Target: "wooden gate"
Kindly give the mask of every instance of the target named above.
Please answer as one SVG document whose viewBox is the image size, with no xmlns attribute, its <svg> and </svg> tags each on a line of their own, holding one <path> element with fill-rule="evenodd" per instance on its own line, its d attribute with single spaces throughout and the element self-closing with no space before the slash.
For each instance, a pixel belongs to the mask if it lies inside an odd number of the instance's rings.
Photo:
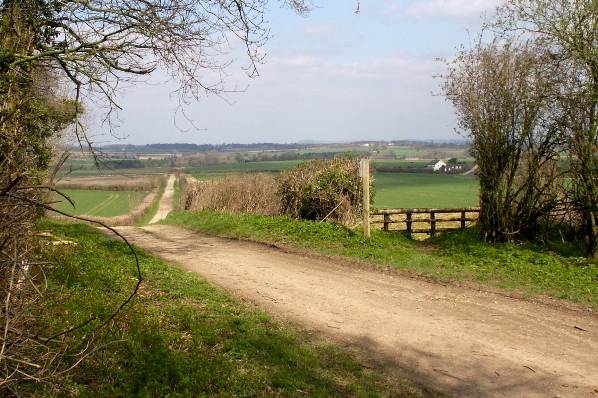
<svg viewBox="0 0 598 398">
<path fill-rule="evenodd" d="M 381 225 L 383 229 L 387 231 L 393 230 L 402 231 L 406 231 L 409 235 L 414 234 L 428 234 L 432 236 L 437 232 L 463 229 L 470 225 L 478 220 L 480 208 L 476 207 L 471 207 L 467 208 L 421 208 L 379 209 L 373 210 L 370 214 L 370 223 Z M 392 228 L 392 224 L 398 224 L 396 228 Z"/>
</svg>

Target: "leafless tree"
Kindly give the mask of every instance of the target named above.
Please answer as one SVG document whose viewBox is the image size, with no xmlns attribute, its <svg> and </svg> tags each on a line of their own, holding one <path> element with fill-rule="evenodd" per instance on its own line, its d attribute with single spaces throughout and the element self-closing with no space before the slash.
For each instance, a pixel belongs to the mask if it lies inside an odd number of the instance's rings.
<svg viewBox="0 0 598 398">
<path fill-rule="evenodd" d="M 583 231 L 586 239 L 588 256 L 595 257 L 598 240 L 598 229 L 596 221 L 596 214 L 598 207 L 598 2 L 594 0 L 506 0 L 499 9 L 497 17 L 488 25 L 499 35 L 532 41 L 554 65 L 555 72 L 558 76 L 559 89 L 554 91 L 555 106 L 561 110 L 560 129 L 566 138 L 571 184 L 569 191 L 569 199 L 583 216 Z"/>
<path fill-rule="evenodd" d="M 511 42 L 494 41 L 486 45 L 481 38 L 472 50 L 462 50 L 448 66 L 449 71 L 443 87 L 445 94 L 456 110 L 460 127 L 472 140 L 472 153 L 479 168 L 480 188 L 480 225 L 483 238 L 491 242 L 502 242 L 522 237 L 531 237 L 538 232 L 540 221 L 557 205 L 559 174 L 555 166 L 559 156 L 561 137 L 555 125 L 551 99 L 555 84 L 552 66 L 533 46 L 518 46 Z"/>
</svg>

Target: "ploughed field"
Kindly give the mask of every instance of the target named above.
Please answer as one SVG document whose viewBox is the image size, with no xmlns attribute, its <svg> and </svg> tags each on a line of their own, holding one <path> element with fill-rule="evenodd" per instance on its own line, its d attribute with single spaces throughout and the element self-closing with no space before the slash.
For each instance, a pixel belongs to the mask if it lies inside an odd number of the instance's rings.
<svg viewBox="0 0 598 398">
<path fill-rule="evenodd" d="M 70 198 L 75 204 L 75 208 L 62 197 L 55 195 L 55 200 L 60 202 L 53 204 L 57 209 L 71 214 L 104 217 L 111 217 L 123 215 L 128 213 L 141 203 L 147 192 L 137 191 L 119 191 L 97 190 L 73 189 L 63 189 L 62 192 Z"/>
</svg>

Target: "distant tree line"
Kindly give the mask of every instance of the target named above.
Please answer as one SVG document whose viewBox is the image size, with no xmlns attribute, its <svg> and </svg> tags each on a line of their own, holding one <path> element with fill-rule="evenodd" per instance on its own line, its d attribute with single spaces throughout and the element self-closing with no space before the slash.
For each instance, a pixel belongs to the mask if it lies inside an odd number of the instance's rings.
<svg viewBox="0 0 598 398">
<path fill-rule="evenodd" d="M 195 144 L 183 143 L 163 144 L 159 144 L 136 145 L 108 145 L 98 148 L 105 152 L 121 152 L 144 153 L 191 153 L 215 151 L 250 151 L 254 150 L 258 151 L 269 150 L 298 150 L 311 148 L 319 146 L 314 144 L 290 144 L 262 143 L 240 144 L 236 143 L 222 144 Z"/>
<path fill-rule="evenodd" d="M 264 161 L 283 161 L 294 160 L 333 159 L 336 157 L 351 158 L 367 157 L 371 155 L 369 151 L 352 151 L 336 152 L 332 151 L 328 152 L 304 152 L 304 153 L 293 151 L 287 151 L 289 152 L 267 153 L 252 154 L 250 158 L 244 160 L 249 162 Z"/>
</svg>

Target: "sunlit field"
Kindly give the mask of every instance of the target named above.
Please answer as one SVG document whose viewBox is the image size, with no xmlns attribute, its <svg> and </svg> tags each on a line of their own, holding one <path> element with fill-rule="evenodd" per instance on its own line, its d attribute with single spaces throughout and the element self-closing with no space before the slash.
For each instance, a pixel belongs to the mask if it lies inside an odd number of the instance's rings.
<svg viewBox="0 0 598 398">
<path fill-rule="evenodd" d="M 376 193 L 374 206 L 378 208 L 435 208 L 466 207 L 477 206 L 478 202 L 479 186 L 478 181 L 475 177 L 467 176 L 440 174 L 398 173 L 376 173 L 375 178 Z"/>
<path fill-rule="evenodd" d="M 75 208 L 63 198 L 55 195 L 55 199 L 60 201 L 53 205 L 59 210 L 78 215 L 86 214 L 85 215 L 105 217 L 112 217 L 127 214 L 139 204 L 147 194 L 146 192 L 130 191 L 106 191 L 96 190 L 69 189 L 61 191 L 75 202 Z"/>
</svg>

